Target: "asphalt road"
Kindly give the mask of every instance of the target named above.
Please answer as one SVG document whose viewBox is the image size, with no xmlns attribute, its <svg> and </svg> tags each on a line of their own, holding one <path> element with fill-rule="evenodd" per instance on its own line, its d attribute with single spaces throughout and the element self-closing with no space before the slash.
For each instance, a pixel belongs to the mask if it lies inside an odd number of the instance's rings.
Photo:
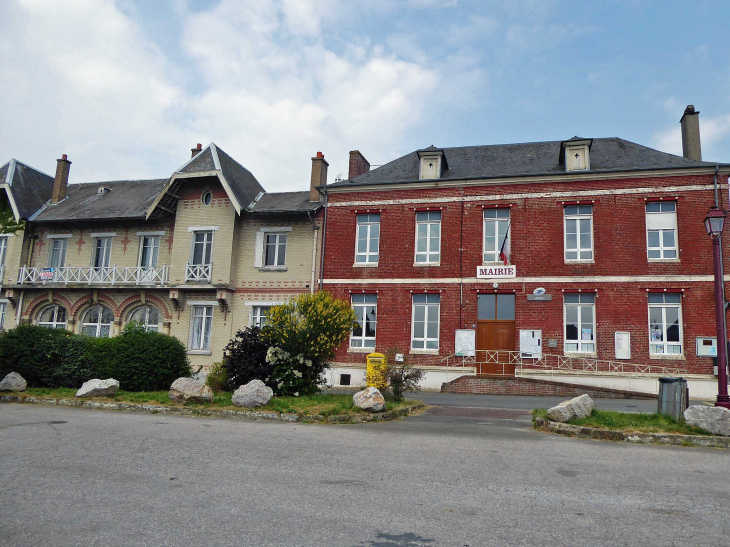
<svg viewBox="0 0 730 547">
<path fill-rule="evenodd" d="M 531 430 L 528 411 L 522 409 L 448 406 L 399 422 L 345 426 L 330 426 L 165 416 L 2 404 L 0 408 L 0 545 L 113 545 L 394 546 L 571 545 L 727 545 L 730 529 L 728 524 L 730 452 L 711 449 L 633 445 L 559 437 Z"/>
</svg>

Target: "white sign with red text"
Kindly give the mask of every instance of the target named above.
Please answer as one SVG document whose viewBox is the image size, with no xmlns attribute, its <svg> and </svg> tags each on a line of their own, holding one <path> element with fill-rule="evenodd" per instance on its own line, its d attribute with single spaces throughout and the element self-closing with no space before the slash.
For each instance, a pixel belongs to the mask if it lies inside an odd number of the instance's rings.
<svg viewBox="0 0 730 547">
<path fill-rule="evenodd" d="M 489 279 L 494 278 L 516 278 L 516 266 L 512 265 L 497 265 L 495 266 L 477 266 L 477 278 L 485 278 Z"/>
</svg>

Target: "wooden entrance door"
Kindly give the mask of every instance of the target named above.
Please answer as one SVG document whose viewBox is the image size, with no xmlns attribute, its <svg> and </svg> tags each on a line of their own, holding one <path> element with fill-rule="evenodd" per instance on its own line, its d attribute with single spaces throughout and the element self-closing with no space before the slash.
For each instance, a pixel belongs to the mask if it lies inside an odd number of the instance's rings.
<svg viewBox="0 0 730 547">
<path fill-rule="evenodd" d="M 515 294 L 488 294 L 479 296 L 476 349 L 477 361 L 477 373 L 486 374 L 501 374 L 514 375 L 515 367 L 510 361 L 508 352 L 515 350 Z M 506 352 L 504 354 L 490 355 L 485 350 Z"/>
</svg>

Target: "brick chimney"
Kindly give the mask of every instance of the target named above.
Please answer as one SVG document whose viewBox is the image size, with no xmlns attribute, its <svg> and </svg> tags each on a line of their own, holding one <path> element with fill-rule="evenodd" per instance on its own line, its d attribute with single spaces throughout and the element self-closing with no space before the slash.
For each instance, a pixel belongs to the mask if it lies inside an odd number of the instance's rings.
<svg viewBox="0 0 730 547">
<path fill-rule="evenodd" d="M 695 110 L 694 105 L 688 105 L 685 110 L 680 122 L 682 139 L 683 157 L 694 160 L 702 160 L 700 137 L 699 116 L 700 112 Z"/>
<path fill-rule="evenodd" d="M 322 152 L 317 152 L 316 156 L 312 158 L 312 167 L 310 189 L 310 196 L 309 201 L 312 202 L 320 201 L 320 196 L 316 187 L 321 186 L 325 186 L 327 183 L 328 162 L 326 161 Z"/>
<path fill-rule="evenodd" d="M 197 143 L 196 147 L 191 149 L 191 158 L 194 158 L 197 154 L 201 152 L 202 148 L 202 144 L 201 143 Z"/>
<path fill-rule="evenodd" d="M 66 198 L 70 167 L 72 162 L 68 160 L 66 154 L 62 154 L 62 158 L 57 160 L 57 168 L 52 192 L 51 203 L 55 204 Z"/>
<path fill-rule="evenodd" d="M 370 164 L 358 150 L 354 150 L 349 152 L 349 166 L 348 179 L 351 180 L 360 175 L 370 171 Z"/>
</svg>

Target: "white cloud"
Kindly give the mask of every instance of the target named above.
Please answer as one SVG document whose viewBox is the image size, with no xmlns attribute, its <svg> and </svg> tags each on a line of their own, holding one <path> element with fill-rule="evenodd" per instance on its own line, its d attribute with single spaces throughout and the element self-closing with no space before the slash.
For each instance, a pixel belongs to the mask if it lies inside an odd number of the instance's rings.
<svg viewBox="0 0 730 547">
<path fill-rule="evenodd" d="M 724 141 L 730 137 L 730 114 L 704 119 L 700 118 L 700 132 L 703 160 L 708 161 L 713 161 L 724 152 L 721 148 L 726 144 Z M 682 144 L 680 123 L 678 123 L 673 127 L 657 132 L 653 135 L 653 148 L 678 155 L 682 156 Z"/>
</svg>

